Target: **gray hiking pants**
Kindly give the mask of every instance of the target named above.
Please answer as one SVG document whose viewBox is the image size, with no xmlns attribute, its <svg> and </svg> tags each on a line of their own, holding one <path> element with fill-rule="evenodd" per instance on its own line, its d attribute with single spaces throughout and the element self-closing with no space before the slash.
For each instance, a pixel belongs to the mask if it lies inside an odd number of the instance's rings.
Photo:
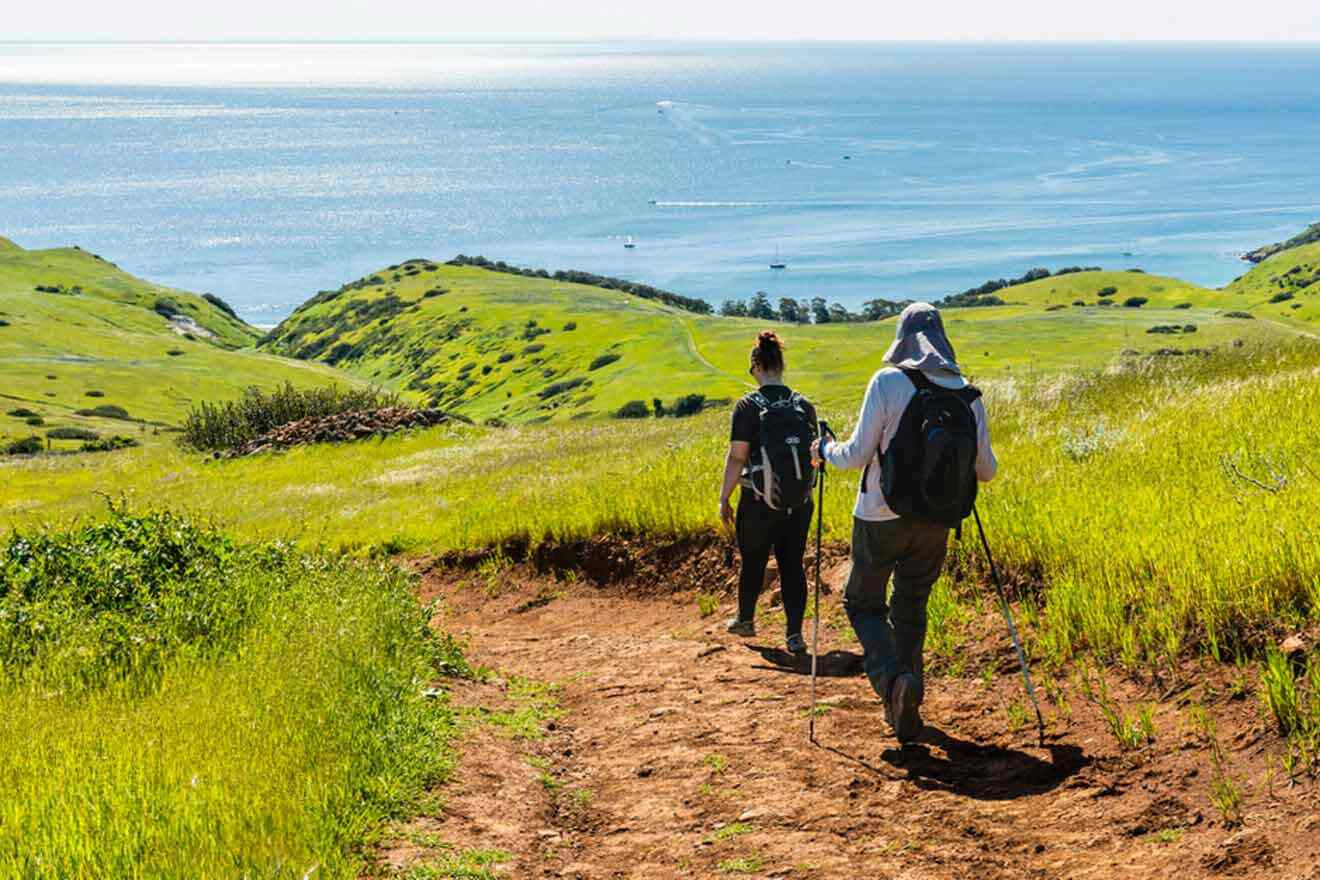
<svg viewBox="0 0 1320 880">
<path fill-rule="evenodd" d="M 876 694 L 887 701 L 893 680 L 903 672 L 912 672 L 917 682 L 918 703 L 924 695 L 923 652 L 927 626 L 927 603 L 946 556 L 949 528 L 938 524 L 904 519 L 875 522 L 854 518 L 850 571 L 844 594 L 845 610 L 864 651 L 864 669 Z M 887 594 L 892 575 L 892 595 Z"/>
</svg>

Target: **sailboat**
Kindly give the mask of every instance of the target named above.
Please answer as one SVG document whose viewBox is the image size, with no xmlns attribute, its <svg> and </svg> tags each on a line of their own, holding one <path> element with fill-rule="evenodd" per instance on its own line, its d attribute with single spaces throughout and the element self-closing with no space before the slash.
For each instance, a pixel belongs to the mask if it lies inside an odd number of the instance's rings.
<svg viewBox="0 0 1320 880">
<path fill-rule="evenodd" d="M 633 240 L 632 236 L 628 236 L 624 246 L 625 249 L 635 249 L 636 246 Z"/>
<path fill-rule="evenodd" d="M 786 263 L 783 263 L 779 255 L 779 248 L 776 246 L 774 261 L 769 264 L 769 268 L 773 270 L 782 270 L 786 268 Z"/>
</svg>

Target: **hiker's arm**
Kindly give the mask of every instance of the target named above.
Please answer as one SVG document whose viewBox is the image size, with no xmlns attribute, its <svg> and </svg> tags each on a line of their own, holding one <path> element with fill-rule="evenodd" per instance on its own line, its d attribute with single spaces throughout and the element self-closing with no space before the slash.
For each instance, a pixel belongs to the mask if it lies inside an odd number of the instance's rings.
<svg viewBox="0 0 1320 880">
<path fill-rule="evenodd" d="M 995 478 L 998 468 L 997 459 L 992 449 L 987 414 L 982 401 L 978 399 L 973 405 L 973 410 L 978 426 L 976 473 L 978 478 L 981 482 L 989 482 Z"/>
<path fill-rule="evenodd" d="M 870 383 L 860 410 L 857 422 L 849 439 L 843 442 L 825 439 L 821 441 L 822 458 L 829 464 L 842 469 L 862 469 L 878 450 L 884 423 L 884 401 L 878 374 Z"/>
<path fill-rule="evenodd" d="M 733 521 L 733 509 L 731 503 L 731 497 L 734 489 L 738 484 L 742 471 L 750 455 L 750 443 L 745 441 L 731 441 L 727 455 L 720 497 L 720 518 L 727 525 L 731 525 Z"/>
</svg>

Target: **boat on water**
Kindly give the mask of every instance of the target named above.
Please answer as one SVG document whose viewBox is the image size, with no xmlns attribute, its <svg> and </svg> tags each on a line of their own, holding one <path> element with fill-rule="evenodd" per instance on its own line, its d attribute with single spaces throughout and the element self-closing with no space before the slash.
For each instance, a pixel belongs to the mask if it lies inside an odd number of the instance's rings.
<svg viewBox="0 0 1320 880">
<path fill-rule="evenodd" d="M 632 236 L 628 236 L 626 241 L 624 244 L 624 249 L 635 249 L 636 246 L 633 240 Z"/>
<path fill-rule="evenodd" d="M 786 269 L 786 263 L 781 259 L 778 247 L 776 247 L 774 260 L 769 265 L 770 270 L 781 270 Z"/>
</svg>

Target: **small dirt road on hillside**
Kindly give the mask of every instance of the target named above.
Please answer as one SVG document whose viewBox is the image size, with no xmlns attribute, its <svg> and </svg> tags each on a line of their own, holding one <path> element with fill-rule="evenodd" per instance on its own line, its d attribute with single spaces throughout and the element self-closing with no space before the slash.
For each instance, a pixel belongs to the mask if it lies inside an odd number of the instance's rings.
<svg viewBox="0 0 1320 880">
<path fill-rule="evenodd" d="M 454 568 L 436 569 L 426 577 L 426 595 L 443 599 L 438 624 L 471 640 L 471 658 L 495 671 L 490 681 L 454 683 L 452 700 L 504 723 L 474 724 L 465 739 L 455 777 L 439 791 L 445 807 L 412 822 L 409 842 L 385 847 L 383 867 L 403 872 L 436 854 L 418 841 L 444 841 L 445 852 L 500 851 L 489 869 L 492 876 L 610 878 L 1074 878 L 1267 876 L 1296 880 L 1320 880 L 1320 801 L 1312 781 L 1292 785 L 1267 763 L 1278 740 L 1263 727 L 1255 700 L 1202 680 L 1163 683 L 1165 694 L 1114 674 L 1109 691 L 1122 706 L 1155 699 L 1155 742 L 1121 751 L 1096 706 L 1065 681 L 1045 711 L 1052 721 L 1046 747 L 1010 707 L 1021 704 L 1020 680 L 993 616 L 982 622 L 984 637 L 969 645 L 965 676 L 932 675 L 924 714 L 927 726 L 919 743 L 900 749 L 887 733 L 882 710 L 860 672 L 859 650 L 842 626 L 834 590 L 823 604 L 822 667 L 817 746 L 808 742 L 808 664 L 782 652 L 782 635 L 766 596 L 760 636 L 745 641 L 728 635 L 718 623 L 732 610 L 732 575 L 714 546 L 666 569 L 664 563 L 604 585 L 525 564 L 494 574 Z M 1242 822 L 1226 822 L 1210 796 L 1212 782 L 1225 774 L 1244 797 Z M 1192 694 L 1212 712 L 1228 763 L 1216 769 L 1204 730 L 1189 720 Z M 717 592 L 720 611 L 702 618 L 696 591 Z M 544 721 L 541 738 L 516 735 L 524 715 Z M 829 579 L 843 577 L 836 550 Z M 556 684 L 552 692 L 539 691 L 527 681 Z"/>
</svg>

